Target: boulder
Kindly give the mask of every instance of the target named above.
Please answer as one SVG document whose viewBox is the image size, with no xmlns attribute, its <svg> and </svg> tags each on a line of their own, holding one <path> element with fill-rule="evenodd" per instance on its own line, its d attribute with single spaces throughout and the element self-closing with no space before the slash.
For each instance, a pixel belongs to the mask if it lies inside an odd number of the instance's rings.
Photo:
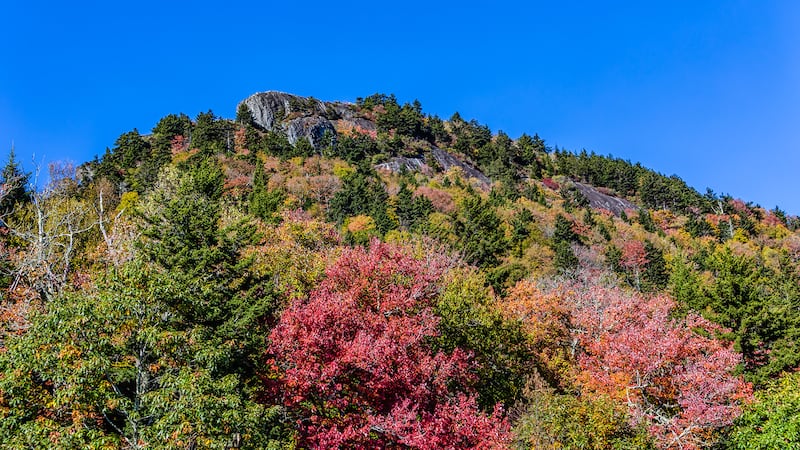
<svg viewBox="0 0 800 450">
<path fill-rule="evenodd" d="M 310 116 L 308 117 L 300 117 L 289 121 L 285 126 L 284 130 L 287 136 L 289 142 L 293 145 L 300 139 L 304 138 L 308 139 L 312 146 L 317 149 L 323 146 L 325 133 L 328 132 L 332 140 L 331 144 L 336 143 L 336 131 L 332 123 L 328 120 L 320 116 Z"/>
<path fill-rule="evenodd" d="M 345 128 L 364 130 L 368 132 L 377 130 L 375 123 L 358 115 L 358 111 L 354 104 L 342 102 L 325 102 L 309 97 L 304 97 L 277 91 L 268 91 L 252 95 L 241 102 L 250 112 L 255 125 L 265 130 L 285 133 L 289 141 L 293 146 L 300 138 L 306 138 L 314 148 L 319 148 L 323 145 L 325 132 L 329 132 L 332 139 L 336 142 L 336 129 L 334 121 Z"/>
</svg>

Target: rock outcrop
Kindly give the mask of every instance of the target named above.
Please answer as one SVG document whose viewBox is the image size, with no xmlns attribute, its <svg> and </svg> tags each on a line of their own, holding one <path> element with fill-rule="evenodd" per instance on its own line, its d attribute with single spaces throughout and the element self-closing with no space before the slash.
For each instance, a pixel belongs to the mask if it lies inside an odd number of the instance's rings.
<svg viewBox="0 0 800 450">
<path fill-rule="evenodd" d="M 375 170 L 397 173 L 404 171 L 415 172 L 420 172 L 429 175 L 433 175 L 433 170 L 420 158 L 394 157 L 387 161 L 376 165 Z"/>
<path fill-rule="evenodd" d="M 484 188 L 488 188 L 491 184 L 491 180 L 479 170 L 468 164 L 460 160 L 446 151 L 434 147 L 431 151 L 432 155 L 439 165 L 446 171 L 455 166 L 460 168 L 468 178 L 473 178 L 478 180 Z"/>
<path fill-rule="evenodd" d="M 590 207 L 597 209 L 604 209 L 609 211 L 618 216 L 623 212 L 627 210 L 639 210 L 638 206 L 631 202 L 620 198 L 605 194 L 601 192 L 592 186 L 577 182 L 573 182 L 576 188 L 588 199 Z"/>
<path fill-rule="evenodd" d="M 289 141 L 293 146 L 299 139 L 306 138 L 314 148 L 319 148 L 325 144 L 325 136 L 327 131 L 331 139 L 336 140 L 336 132 L 335 121 L 348 120 L 353 121 L 353 126 L 370 129 L 374 129 L 374 124 L 356 116 L 356 111 L 353 105 L 340 102 L 330 103 L 307 97 L 302 97 L 286 93 L 274 91 L 268 91 L 250 96 L 241 103 L 247 107 L 251 114 L 254 123 L 263 129 L 269 131 L 279 131 L 285 133 Z"/>
</svg>

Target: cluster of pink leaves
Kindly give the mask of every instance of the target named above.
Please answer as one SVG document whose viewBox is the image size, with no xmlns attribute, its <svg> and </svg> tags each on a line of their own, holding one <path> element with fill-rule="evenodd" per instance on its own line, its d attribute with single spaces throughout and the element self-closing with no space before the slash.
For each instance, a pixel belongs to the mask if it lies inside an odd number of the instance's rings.
<svg viewBox="0 0 800 450">
<path fill-rule="evenodd" d="M 455 201 L 450 193 L 444 190 L 426 186 L 420 186 L 415 190 L 414 195 L 415 197 L 419 196 L 423 196 L 429 199 L 436 210 L 446 213 L 451 213 L 455 211 Z"/>
<path fill-rule="evenodd" d="M 415 448 L 494 448 L 508 442 L 508 427 L 498 407 L 491 418 L 478 410 L 474 395 L 468 387 L 472 380 L 469 355 L 459 350 L 447 354 L 430 350 L 430 338 L 436 336 L 438 320 L 432 310 L 446 260 L 418 261 L 402 248 L 374 241 L 368 250 L 361 248 L 349 249 L 326 271 L 326 280 L 306 299 L 299 299 L 288 307 L 270 337 L 271 366 L 274 372 L 268 384 L 273 395 L 298 416 L 298 436 L 301 446 L 312 448 L 383 448 L 400 445 Z"/>
<path fill-rule="evenodd" d="M 642 242 L 634 239 L 626 239 L 622 247 L 622 253 L 620 263 L 626 270 L 641 270 L 648 262 L 646 251 Z"/>
<path fill-rule="evenodd" d="M 647 424 L 661 448 L 698 448 L 704 445 L 712 431 L 731 424 L 741 413 L 740 404 L 751 397 L 751 386 L 731 373 L 741 361 L 741 356 L 733 350 L 730 342 L 718 339 L 714 336 L 726 330 L 692 313 L 682 318 L 673 318 L 675 302 L 665 295 L 644 296 L 614 288 L 595 286 L 575 286 L 564 297 L 571 307 L 573 333 L 581 348 L 579 381 L 587 391 L 608 394 L 628 403 L 633 422 Z"/>
</svg>

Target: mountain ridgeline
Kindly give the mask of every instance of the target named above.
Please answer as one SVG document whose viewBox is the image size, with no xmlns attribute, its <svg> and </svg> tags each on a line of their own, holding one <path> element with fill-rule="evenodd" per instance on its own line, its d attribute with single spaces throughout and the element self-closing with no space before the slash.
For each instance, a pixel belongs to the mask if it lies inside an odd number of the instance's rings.
<svg viewBox="0 0 800 450">
<path fill-rule="evenodd" d="M 347 104 L 271 91 L 252 95 L 239 103 L 233 120 L 211 113 L 167 115 L 147 135 L 135 130 L 122 134 L 102 156 L 78 166 L 52 163 L 49 185 L 36 191 L 28 188 L 29 176 L 11 155 L 2 173 L 0 244 L 0 448 L 568 448 L 784 449 L 800 444 L 800 219 L 725 195 L 698 192 L 681 180 L 618 158 L 549 147 L 538 134 L 512 137 L 454 113 L 448 120 L 424 113 L 419 101 L 401 104 L 393 95 L 375 94 Z"/>
</svg>

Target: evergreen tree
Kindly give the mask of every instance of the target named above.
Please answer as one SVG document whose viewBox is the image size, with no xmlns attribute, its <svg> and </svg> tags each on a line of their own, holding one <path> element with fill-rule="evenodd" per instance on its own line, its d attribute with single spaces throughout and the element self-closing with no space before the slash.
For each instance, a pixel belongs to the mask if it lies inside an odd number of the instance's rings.
<svg viewBox="0 0 800 450">
<path fill-rule="evenodd" d="M 652 291 L 658 291 L 662 290 L 666 287 L 669 280 L 669 276 L 665 260 L 662 251 L 655 246 L 650 241 L 646 241 L 644 245 L 646 255 L 647 263 L 644 268 L 643 277 L 646 289 Z"/>
<path fill-rule="evenodd" d="M 490 267 L 496 265 L 498 261 L 498 257 L 502 254 L 506 247 L 505 237 L 500 226 L 500 220 L 488 202 L 477 195 L 472 195 L 463 199 L 455 225 L 455 230 L 460 242 L 459 248 L 468 262 L 483 267 Z"/>
<path fill-rule="evenodd" d="M 0 440 L 5 448 L 223 448 L 234 432 L 240 432 L 249 448 L 276 447 L 281 434 L 271 435 L 280 424 L 279 409 L 255 402 L 246 377 L 218 368 L 229 364 L 230 342 L 211 339 L 205 329 L 187 326 L 180 314 L 175 314 L 170 300 L 183 295 L 186 287 L 171 273 L 162 273 L 155 267 L 140 261 L 133 261 L 100 276 L 96 286 L 86 292 L 59 296 L 50 303 L 47 311 L 33 315 L 27 332 L 8 340 L 0 358 L 0 392 L 13 395 L 0 413 Z"/>
<path fill-rule="evenodd" d="M 558 214 L 556 218 L 553 239 L 555 242 L 580 243 L 580 237 L 573 229 L 573 223 L 562 214 Z"/>
<path fill-rule="evenodd" d="M 555 256 L 554 265 L 560 273 L 570 275 L 579 267 L 579 261 L 574 252 L 569 242 L 567 241 L 557 241 L 554 246 Z"/>
<path fill-rule="evenodd" d="M 359 170 L 344 177 L 342 188 L 335 194 L 330 203 L 328 211 L 329 218 L 341 226 L 348 217 L 360 215 L 368 215 L 373 219 L 380 233 L 384 233 L 397 227 L 397 223 L 389 216 L 386 209 L 387 205 L 388 195 L 382 183 L 371 176 L 366 175 L 364 170 Z"/>
<path fill-rule="evenodd" d="M 530 235 L 530 226 L 532 225 L 534 218 L 532 213 L 527 209 L 522 209 L 514 218 L 511 223 L 512 227 L 512 236 L 511 238 L 517 257 L 521 257 L 523 252 L 523 245 L 525 241 Z"/>
<path fill-rule="evenodd" d="M 16 209 L 17 205 L 23 204 L 30 201 L 30 194 L 28 187 L 30 173 L 25 173 L 16 159 L 15 153 L 13 146 L 10 152 L 8 161 L 0 173 L 0 185 L 3 189 L 0 193 L 0 217 L 8 215 Z"/>
<path fill-rule="evenodd" d="M 145 223 L 140 248 L 145 259 L 162 268 L 176 287 L 175 297 L 166 299 L 186 326 L 204 334 L 209 342 L 222 346 L 230 352 L 224 361 L 214 361 L 220 370 L 252 370 L 259 343 L 258 333 L 253 333 L 264 326 L 262 319 L 274 310 L 275 304 L 270 285 L 265 279 L 257 279 L 249 269 L 253 259 L 243 254 L 244 249 L 256 241 L 255 227 L 243 218 L 226 220 L 229 224 L 221 227 L 222 213 L 221 201 L 222 177 L 220 169 L 210 160 L 187 171 L 168 170 L 164 172 L 156 188 L 143 203 L 140 214 Z"/>
</svg>

